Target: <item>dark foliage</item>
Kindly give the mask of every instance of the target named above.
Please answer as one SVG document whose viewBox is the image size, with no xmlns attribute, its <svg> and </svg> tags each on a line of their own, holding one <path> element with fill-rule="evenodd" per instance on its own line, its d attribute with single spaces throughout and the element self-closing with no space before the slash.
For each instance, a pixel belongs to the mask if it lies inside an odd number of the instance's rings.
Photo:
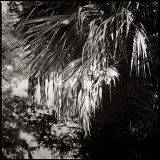
<svg viewBox="0 0 160 160">
<path fill-rule="evenodd" d="M 10 10 L 12 16 L 16 15 L 19 20 L 15 22 L 16 32 L 24 51 L 33 50 L 24 59 L 30 57 L 28 65 L 32 65 L 29 80 L 29 93 L 33 99 L 36 99 L 35 93 L 37 85 L 40 89 L 41 95 L 40 99 L 43 105 L 31 104 L 31 100 L 22 97 L 10 96 L 10 92 L 3 92 L 2 118 L 3 122 L 3 159 L 10 155 L 14 158 L 20 159 L 23 158 L 23 151 L 20 152 L 20 146 L 26 150 L 31 157 L 31 151 L 39 149 L 43 147 L 50 149 L 54 153 L 59 153 L 59 158 L 66 158 L 67 154 L 72 150 L 74 153 L 73 157 L 90 159 L 94 158 L 125 159 L 131 160 L 136 159 L 159 159 L 158 144 L 158 113 L 159 109 L 158 100 L 158 84 L 159 80 L 158 65 L 158 2 L 154 1 L 150 2 L 98 2 L 93 1 L 87 2 L 78 1 L 72 2 L 59 1 L 55 2 L 47 1 L 25 1 L 18 4 L 15 2 L 10 2 Z M 53 80 L 54 78 L 54 95 L 55 101 L 52 107 L 53 112 L 49 114 L 49 108 L 45 107 L 47 102 L 44 90 L 45 86 L 44 80 L 54 71 Z M 100 78 L 104 78 L 108 68 L 116 75 L 120 74 L 118 82 L 117 77 L 108 76 L 115 81 L 115 87 L 112 80 L 108 84 L 105 80 L 98 84 L 97 95 L 95 96 L 89 87 L 85 89 L 82 82 L 86 80 L 86 83 L 92 80 L 97 83 Z M 20 129 L 31 134 L 38 141 L 38 146 L 30 148 L 25 141 L 20 139 L 19 134 Z M 97 64 L 96 68 L 99 73 L 105 68 L 103 57 L 107 57 L 107 68 L 103 74 L 96 79 L 89 66 L 93 60 Z M 100 28 L 102 33 L 107 33 L 106 40 L 100 35 L 96 40 L 92 37 L 88 40 L 89 34 L 92 28 L 96 31 L 96 27 Z M 134 42 L 139 44 L 135 38 L 135 33 L 139 34 L 139 38 L 143 44 L 136 53 L 138 53 L 135 59 L 132 51 Z M 84 139 L 84 133 L 75 118 L 80 117 L 86 136 L 90 129 L 90 135 Z M 68 82 L 73 82 L 72 76 L 77 78 L 76 84 L 73 88 Z M 70 126 L 64 122 L 65 118 L 73 118 L 69 121 L 75 124 Z M 3 44 L 3 58 L 6 58 L 5 50 L 7 49 L 7 44 Z M 105 22 L 108 27 L 105 32 L 102 22 Z M 144 38 L 148 48 L 146 50 L 143 42 Z M 72 99 L 80 97 L 76 104 Z M 127 17 L 131 19 L 131 24 L 127 23 Z M 146 51 L 147 56 L 142 58 L 142 54 Z M 116 35 L 116 29 L 120 30 L 117 38 Z M 63 88 L 58 86 L 61 79 Z M 102 54 L 102 49 L 106 49 L 106 54 Z M 13 123 L 17 124 L 15 127 L 8 125 Z M 131 18 L 130 11 L 133 14 L 134 20 Z M 78 69 L 82 67 L 82 71 L 77 73 Z M 89 97 L 89 103 L 84 99 Z M 39 109 L 44 111 L 41 113 L 38 112 Z M 56 107 L 60 110 L 57 114 Z M 96 99 L 95 103 L 89 104 Z M 149 67 L 144 68 L 149 63 Z M 120 28 L 122 24 L 122 33 Z M 102 44 L 104 39 L 106 43 Z M 94 51 L 98 48 L 98 52 Z M 147 73 L 151 73 L 150 77 Z M 55 76 L 59 76 L 58 80 Z M 89 111 L 85 108 L 89 107 Z M 90 23 L 96 20 L 95 23 Z M 84 45 L 88 46 L 85 49 Z M 113 66 L 116 68 L 109 68 Z M 17 138 L 12 139 L 13 136 Z M 111 23 L 110 18 L 113 20 Z M 91 44 L 90 42 L 96 42 Z"/>
</svg>

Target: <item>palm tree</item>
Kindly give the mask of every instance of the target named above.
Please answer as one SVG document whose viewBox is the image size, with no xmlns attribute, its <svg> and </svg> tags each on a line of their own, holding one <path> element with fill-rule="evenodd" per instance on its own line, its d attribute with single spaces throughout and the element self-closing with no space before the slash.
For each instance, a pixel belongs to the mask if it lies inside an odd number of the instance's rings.
<svg viewBox="0 0 160 160">
<path fill-rule="evenodd" d="M 104 85 L 108 85 L 110 92 L 110 100 L 113 85 L 115 86 L 126 78 L 126 82 L 133 77 L 148 78 L 151 76 L 152 69 L 151 65 L 152 53 L 149 49 L 150 42 L 147 34 L 150 35 L 156 34 L 156 27 L 157 23 L 156 19 L 158 2 L 154 1 L 150 2 L 118 2 L 72 1 L 67 2 L 63 1 L 37 1 L 27 2 L 20 1 L 18 5 L 24 9 L 19 12 L 17 11 L 20 20 L 16 29 L 16 33 L 19 33 L 20 40 L 23 47 L 22 52 L 31 51 L 24 59 L 30 57 L 29 65 L 30 65 L 30 72 L 28 94 L 36 101 L 50 107 L 56 111 L 58 119 L 61 120 L 69 116 L 78 116 L 82 123 L 86 135 L 90 134 L 90 120 L 94 115 L 96 110 L 102 106 L 102 94 Z M 147 24 L 147 22 L 152 22 L 152 24 Z M 151 26 L 153 30 L 149 32 Z"/>
</svg>

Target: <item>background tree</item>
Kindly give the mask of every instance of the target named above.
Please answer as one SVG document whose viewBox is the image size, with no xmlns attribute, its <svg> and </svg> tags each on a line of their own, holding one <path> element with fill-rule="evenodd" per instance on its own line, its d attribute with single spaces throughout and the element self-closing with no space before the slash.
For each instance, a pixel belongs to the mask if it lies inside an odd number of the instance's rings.
<svg viewBox="0 0 160 160">
<path fill-rule="evenodd" d="M 57 1 L 53 2 L 49 1 L 42 1 L 24 2 L 20 1 L 17 7 L 21 6 L 21 11 L 17 8 L 16 13 L 20 19 L 16 31 L 19 35 L 20 40 L 23 47 L 22 52 L 29 50 L 31 52 L 23 58 L 32 57 L 28 64 L 31 65 L 30 72 L 28 94 L 32 96 L 34 101 L 41 102 L 44 106 L 48 106 L 52 109 L 56 111 L 59 120 L 63 120 L 69 117 L 79 117 L 82 123 L 86 135 L 90 134 L 90 120 L 94 116 L 97 109 L 104 105 L 104 97 L 108 96 L 113 103 L 116 102 L 116 96 L 122 95 L 121 99 L 127 100 L 128 112 L 135 106 L 138 114 L 149 128 L 153 128 L 151 123 L 154 112 L 154 105 L 153 101 L 157 96 L 156 92 L 158 82 L 157 77 L 157 51 L 153 48 L 152 39 L 156 41 L 157 35 L 157 16 L 158 2 L 154 1 L 148 2 L 100 2 L 90 1 L 86 2 L 78 1 L 73 2 Z M 134 119 L 136 114 L 131 113 L 134 115 L 129 115 L 131 123 Z M 105 85 L 109 86 L 109 92 L 106 90 Z M 10 2 L 11 9 L 15 7 Z M 117 85 L 116 89 L 113 89 L 113 85 Z"/>
</svg>

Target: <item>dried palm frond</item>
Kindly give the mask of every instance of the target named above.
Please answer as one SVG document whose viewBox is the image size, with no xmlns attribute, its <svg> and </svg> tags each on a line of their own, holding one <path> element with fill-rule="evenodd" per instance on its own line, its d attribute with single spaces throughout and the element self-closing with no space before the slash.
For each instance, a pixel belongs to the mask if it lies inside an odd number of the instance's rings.
<svg viewBox="0 0 160 160">
<path fill-rule="evenodd" d="M 33 19 L 29 19 L 26 21 L 21 23 L 21 30 L 28 30 L 21 35 L 25 46 L 29 46 L 23 50 L 31 49 L 31 51 L 25 58 L 32 56 L 31 61 L 27 64 L 31 64 L 31 72 L 29 80 L 29 95 L 33 97 L 37 102 L 41 103 L 45 106 L 49 106 L 57 112 L 57 116 L 59 120 L 64 119 L 68 116 L 73 116 L 78 115 L 81 120 L 86 136 L 90 134 L 91 120 L 95 113 L 96 109 L 100 108 L 102 100 L 103 84 L 108 85 L 111 93 L 111 85 L 113 81 L 115 87 L 116 81 L 120 74 L 118 71 L 118 62 L 122 59 L 126 58 L 132 53 L 127 53 L 125 46 L 127 39 L 130 34 L 131 26 L 135 27 L 135 36 L 139 38 L 134 38 L 134 44 L 131 63 L 131 73 L 133 67 L 137 67 L 137 72 L 139 76 L 140 65 L 143 65 L 143 73 L 146 70 L 145 65 L 142 61 L 147 59 L 146 45 L 145 41 L 146 37 L 144 30 L 134 25 L 134 18 L 131 12 L 128 8 L 123 9 L 125 5 L 130 6 L 130 4 L 121 2 L 117 10 L 110 12 L 113 14 L 105 14 L 98 5 L 92 4 L 81 6 L 72 13 L 72 7 L 76 5 L 76 3 L 70 6 L 71 7 L 66 15 L 56 12 L 49 15 Z M 45 10 L 43 10 L 40 14 L 45 13 Z M 150 64 L 147 61 L 148 69 Z"/>
<path fill-rule="evenodd" d="M 134 66 L 135 69 L 136 67 L 136 75 L 139 76 L 140 68 L 143 70 L 143 74 L 145 78 L 146 76 L 146 65 L 147 65 L 149 73 L 151 76 L 150 69 L 148 60 L 147 51 L 147 47 L 146 40 L 147 38 L 143 28 L 139 29 L 136 28 L 136 31 L 134 39 L 132 55 L 131 64 L 131 70 L 130 75 Z"/>
</svg>

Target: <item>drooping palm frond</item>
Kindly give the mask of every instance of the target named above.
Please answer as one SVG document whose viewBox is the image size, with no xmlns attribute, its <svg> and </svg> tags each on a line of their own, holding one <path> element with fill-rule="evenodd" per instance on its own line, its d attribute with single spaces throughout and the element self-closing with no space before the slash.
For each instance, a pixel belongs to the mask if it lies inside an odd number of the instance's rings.
<svg viewBox="0 0 160 160">
<path fill-rule="evenodd" d="M 59 119 L 63 119 L 67 116 L 73 116 L 78 115 L 80 118 L 86 135 L 88 135 L 90 131 L 90 119 L 94 114 L 96 109 L 101 107 L 103 84 L 109 85 L 111 90 L 111 80 L 116 84 L 115 80 L 119 77 L 120 73 L 118 71 L 118 62 L 125 57 L 129 60 L 128 55 L 132 54 L 131 65 L 131 73 L 135 67 L 139 76 L 140 66 L 142 66 L 144 76 L 146 73 L 146 63 L 149 69 L 149 62 L 144 63 L 143 61 L 148 59 L 147 54 L 146 35 L 142 26 L 140 28 L 135 25 L 132 10 L 129 10 L 130 3 L 111 3 L 112 9 L 108 8 L 111 14 L 107 14 L 107 10 L 102 10 L 100 6 L 95 4 L 83 5 L 79 3 L 60 5 L 63 9 L 59 12 L 54 8 L 51 9 L 52 13 L 48 14 L 48 10 L 41 10 L 43 16 L 46 11 L 48 16 L 38 17 L 39 15 L 35 14 L 37 17 L 32 17 L 33 12 L 36 12 L 36 7 L 33 11 L 27 18 L 27 20 L 21 23 L 19 28 L 21 28 L 24 47 L 24 51 L 28 49 L 32 51 L 24 58 L 32 57 L 30 62 L 27 64 L 31 64 L 31 71 L 29 79 L 29 86 L 28 93 L 35 100 L 45 106 L 49 106 L 56 110 Z M 125 45 L 132 30 L 135 34 L 133 47 L 133 52 L 128 53 L 126 50 Z M 66 8 L 65 6 L 69 7 L 67 14 L 62 10 Z"/>
<path fill-rule="evenodd" d="M 131 71 L 132 73 L 132 68 L 135 67 L 136 69 L 136 75 L 138 75 L 139 77 L 140 68 L 142 68 L 144 77 L 146 78 L 146 70 L 145 68 L 147 64 L 148 68 L 149 74 L 151 74 L 150 71 L 150 69 L 147 55 L 147 51 L 146 48 L 147 50 L 146 40 L 147 38 L 145 33 L 144 30 L 140 29 L 136 29 L 135 37 L 134 38 L 133 49 L 132 53 L 131 66 Z"/>
</svg>

